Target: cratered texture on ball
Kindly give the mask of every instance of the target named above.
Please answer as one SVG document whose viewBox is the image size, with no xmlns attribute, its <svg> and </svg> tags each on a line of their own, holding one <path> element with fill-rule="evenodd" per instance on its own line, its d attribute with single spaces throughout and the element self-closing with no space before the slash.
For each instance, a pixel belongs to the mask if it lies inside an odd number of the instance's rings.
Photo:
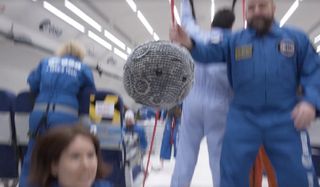
<svg viewBox="0 0 320 187">
<path fill-rule="evenodd" d="M 124 72 L 123 81 L 125 89 L 130 96 L 138 103 L 152 107 L 168 109 L 182 102 L 182 101 L 187 95 L 193 85 L 194 73 L 194 66 L 192 58 L 188 51 L 184 48 L 176 44 L 166 41 L 153 41 L 141 45 L 135 48 L 131 54 L 130 54 L 124 67 Z"/>
</svg>

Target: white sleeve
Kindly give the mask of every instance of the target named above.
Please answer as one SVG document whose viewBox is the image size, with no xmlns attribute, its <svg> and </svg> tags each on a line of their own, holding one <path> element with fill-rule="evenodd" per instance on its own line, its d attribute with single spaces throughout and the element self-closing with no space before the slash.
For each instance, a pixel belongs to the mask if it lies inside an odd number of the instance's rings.
<svg viewBox="0 0 320 187">
<path fill-rule="evenodd" d="M 204 42 L 208 42 L 206 41 L 210 40 L 210 32 L 206 32 L 202 30 L 201 30 L 200 26 L 196 24 L 196 22 L 192 14 L 192 10 L 191 5 L 189 0 L 182 0 L 181 3 L 181 24 L 182 26 L 191 38 L 197 41 Z"/>
</svg>

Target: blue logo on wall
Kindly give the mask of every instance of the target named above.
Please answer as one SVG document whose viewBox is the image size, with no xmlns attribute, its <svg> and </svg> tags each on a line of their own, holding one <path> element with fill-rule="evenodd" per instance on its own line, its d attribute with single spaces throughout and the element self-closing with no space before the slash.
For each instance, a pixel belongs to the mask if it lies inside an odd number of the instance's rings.
<svg viewBox="0 0 320 187">
<path fill-rule="evenodd" d="M 53 36 L 58 38 L 59 37 L 61 36 L 63 31 L 61 31 L 63 30 L 57 27 L 58 26 L 53 25 L 49 19 L 44 19 L 44 20 L 40 22 L 39 26 L 39 30 L 42 32 L 45 32 Z"/>
</svg>

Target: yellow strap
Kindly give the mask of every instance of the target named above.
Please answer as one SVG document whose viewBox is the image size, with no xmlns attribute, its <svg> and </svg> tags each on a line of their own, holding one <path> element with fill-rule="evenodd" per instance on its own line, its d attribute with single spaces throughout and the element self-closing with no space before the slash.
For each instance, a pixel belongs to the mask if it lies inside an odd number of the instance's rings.
<svg viewBox="0 0 320 187">
<path fill-rule="evenodd" d="M 96 114 L 95 107 L 95 96 L 94 94 L 90 94 L 90 102 L 89 111 L 89 115 L 90 119 L 92 122 L 97 124 L 101 122 L 102 118 L 102 117 Z"/>
</svg>

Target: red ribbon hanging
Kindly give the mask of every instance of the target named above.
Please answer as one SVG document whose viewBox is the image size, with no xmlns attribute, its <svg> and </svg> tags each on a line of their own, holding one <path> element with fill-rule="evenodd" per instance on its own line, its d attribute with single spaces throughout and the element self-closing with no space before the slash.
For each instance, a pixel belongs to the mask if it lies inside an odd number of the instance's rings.
<svg viewBox="0 0 320 187">
<path fill-rule="evenodd" d="M 170 2 L 171 6 L 171 13 L 172 21 L 172 25 L 176 24 L 175 23 L 175 18 L 174 11 L 174 7 L 175 3 L 174 5 L 174 0 L 171 0 L 171 4 Z"/>
</svg>

